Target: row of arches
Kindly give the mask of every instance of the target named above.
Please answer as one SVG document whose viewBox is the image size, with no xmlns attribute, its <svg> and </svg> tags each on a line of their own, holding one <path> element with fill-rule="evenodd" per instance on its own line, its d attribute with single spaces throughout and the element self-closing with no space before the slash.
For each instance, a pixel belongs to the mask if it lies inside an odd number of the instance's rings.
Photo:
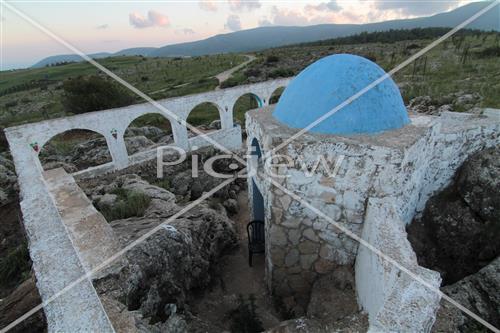
<svg viewBox="0 0 500 333">
<path fill-rule="evenodd" d="M 112 158 L 106 139 L 102 134 L 86 129 L 72 129 L 56 135 L 40 147 L 39 159 L 44 169 L 46 170 L 62 166 L 67 172 L 72 173 L 111 162 Z M 161 145 L 175 144 L 171 122 L 162 115 L 157 113 L 149 113 L 140 116 L 131 122 L 124 134 L 124 139 L 127 152 L 129 156 L 145 150 L 149 150 Z M 193 108 L 189 113 L 186 122 L 206 133 L 220 129 L 221 125 L 220 111 L 218 106 L 210 102 L 204 102 Z M 266 103 L 255 94 L 247 93 L 238 98 L 233 107 L 233 118 L 235 123 L 244 127 L 245 113 L 250 110 L 262 107 Z M 279 87 L 269 98 L 269 104 L 277 103 L 284 89 Z M 198 135 L 188 129 L 188 138 Z"/>
</svg>

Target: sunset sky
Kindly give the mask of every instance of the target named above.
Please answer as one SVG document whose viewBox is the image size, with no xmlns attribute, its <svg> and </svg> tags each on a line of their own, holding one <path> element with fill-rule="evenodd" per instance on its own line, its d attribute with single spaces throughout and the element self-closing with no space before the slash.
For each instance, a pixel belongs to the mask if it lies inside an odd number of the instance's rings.
<svg viewBox="0 0 500 333">
<path fill-rule="evenodd" d="M 336 1 L 226 0 L 213 1 L 183 0 L 145 0 L 72 1 L 52 0 L 47 1 L 25 0 L 0 0 L 4 3 L 1 7 L 1 57 L 3 69 L 27 67 L 47 56 L 71 53 L 8 8 L 5 2 L 16 8 L 83 51 L 88 53 L 101 52 L 113 52 L 126 48 L 144 46 L 158 46 L 201 39 L 217 34 L 269 25 L 310 25 L 324 23 L 366 23 L 392 19 L 425 16 L 452 9 L 473 1 L 396 1 L 362 0 Z"/>
</svg>

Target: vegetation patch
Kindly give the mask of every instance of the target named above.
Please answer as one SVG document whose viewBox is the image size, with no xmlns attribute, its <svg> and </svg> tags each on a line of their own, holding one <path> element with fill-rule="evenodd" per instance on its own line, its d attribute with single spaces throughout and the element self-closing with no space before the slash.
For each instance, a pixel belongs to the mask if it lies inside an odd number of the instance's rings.
<svg viewBox="0 0 500 333">
<path fill-rule="evenodd" d="M 132 217 L 142 217 L 150 203 L 151 199 L 142 193 L 127 190 L 122 188 L 118 188 L 111 193 L 117 195 L 117 199 L 115 203 L 111 205 L 104 204 L 99 206 L 100 211 L 109 223 L 109 221 L 124 219 Z"/>
<path fill-rule="evenodd" d="M 0 285 L 13 285 L 14 283 L 23 281 L 27 279 L 30 273 L 31 267 L 31 263 L 28 250 L 27 243 L 23 242 L 0 259 Z"/>
<path fill-rule="evenodd" d="M 80 114 L 85 112 L 96 111 L 124 106 L 134 103 L 134 98 L 126 90 L 117 84 L 99 76 L 90 76 L 67 80 L 63 84 L 64 95 L 63 104 L 68 113 Z"/>
</svg>

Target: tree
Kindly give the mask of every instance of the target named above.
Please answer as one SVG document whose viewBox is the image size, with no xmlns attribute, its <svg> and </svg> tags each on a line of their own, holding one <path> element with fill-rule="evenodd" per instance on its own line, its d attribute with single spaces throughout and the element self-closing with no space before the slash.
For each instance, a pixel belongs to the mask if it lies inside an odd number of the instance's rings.
<svg viewBox="0 0 500 333">
<path fill-rule="evenodd" d="M 73 79 L 66 80 L 63 84 L 63 103 L 67 112 L 78 114 L 129 105 L 133 103 L 134 99 L 127 91 L 116 84 L 101 77 L 95 76 L 80 77 Z"/>
</svg>

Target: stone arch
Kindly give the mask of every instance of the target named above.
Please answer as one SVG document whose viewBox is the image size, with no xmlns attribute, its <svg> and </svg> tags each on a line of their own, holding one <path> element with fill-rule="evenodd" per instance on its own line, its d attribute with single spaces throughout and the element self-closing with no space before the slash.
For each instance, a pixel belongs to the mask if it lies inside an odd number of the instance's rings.
<svg viewBox="0 0 500 333">
<path fill-rule="evenodd" d="M 224 117 L 223 110 L 217 104 L 213 102 L 207 101 L 198 104 L 189 111 L 186 118 L 186 122 L 191 125 L 197 127 L 204 132 L 208 132 L 222 128 L 222 124 Z M 214 126 L 213 122 L 217 120 L 219 121 Z"/>
<path fill-rule="evenodd" d="M 32 144 L 34 150 L 39 149 L 38 158 L 44 170 L 54 169 L 60 167 L 64 168 L 68 173 L 72 173 L 112 162 L 113 159 L 108 138 L 100 132 L 86 128 L 71 128 L 57 132 L 40 145 Z"/>
<path fill-rule="evenodd" d="M 153 149 L 155 146 L 173 144 L 175 143 L 173 129 L 173 125 L 171 120 L 158 112 L 149 112 L 147 113 L 143 113 L 132 119 L 124 130 L 123 133 L 123 138 L 126 149 L 129 156 L 142 151 Z"/>
<path fill-rule="evenodd" d="M 245 93 L 237 98 L 233 105 L 233 118 L 238 121 L 242 124 L 244 124 L 244 116 L 247 111 L 254 109 L 263 107 L 265 103 L 263 99 L 262 99 L 257 95 L 253 93 Z"/>
<path fill-rule="evenodd" d="M 263 154 L 261 146 L 257 138 L 254 137 L 251 142 L 251 146 L 250 144 L 251 149 L 250 154 L 251 156 L 255 156 L 257 159 L 261 159 Z"/>
<path fill-rule="evenodd" d="M 276 104 L 284 91 L 286 87 L 285 86 L 281 86 L 277 88 L 269 95 L 268 101 L 269 105 L 274 104 Z"/>
</svg>

